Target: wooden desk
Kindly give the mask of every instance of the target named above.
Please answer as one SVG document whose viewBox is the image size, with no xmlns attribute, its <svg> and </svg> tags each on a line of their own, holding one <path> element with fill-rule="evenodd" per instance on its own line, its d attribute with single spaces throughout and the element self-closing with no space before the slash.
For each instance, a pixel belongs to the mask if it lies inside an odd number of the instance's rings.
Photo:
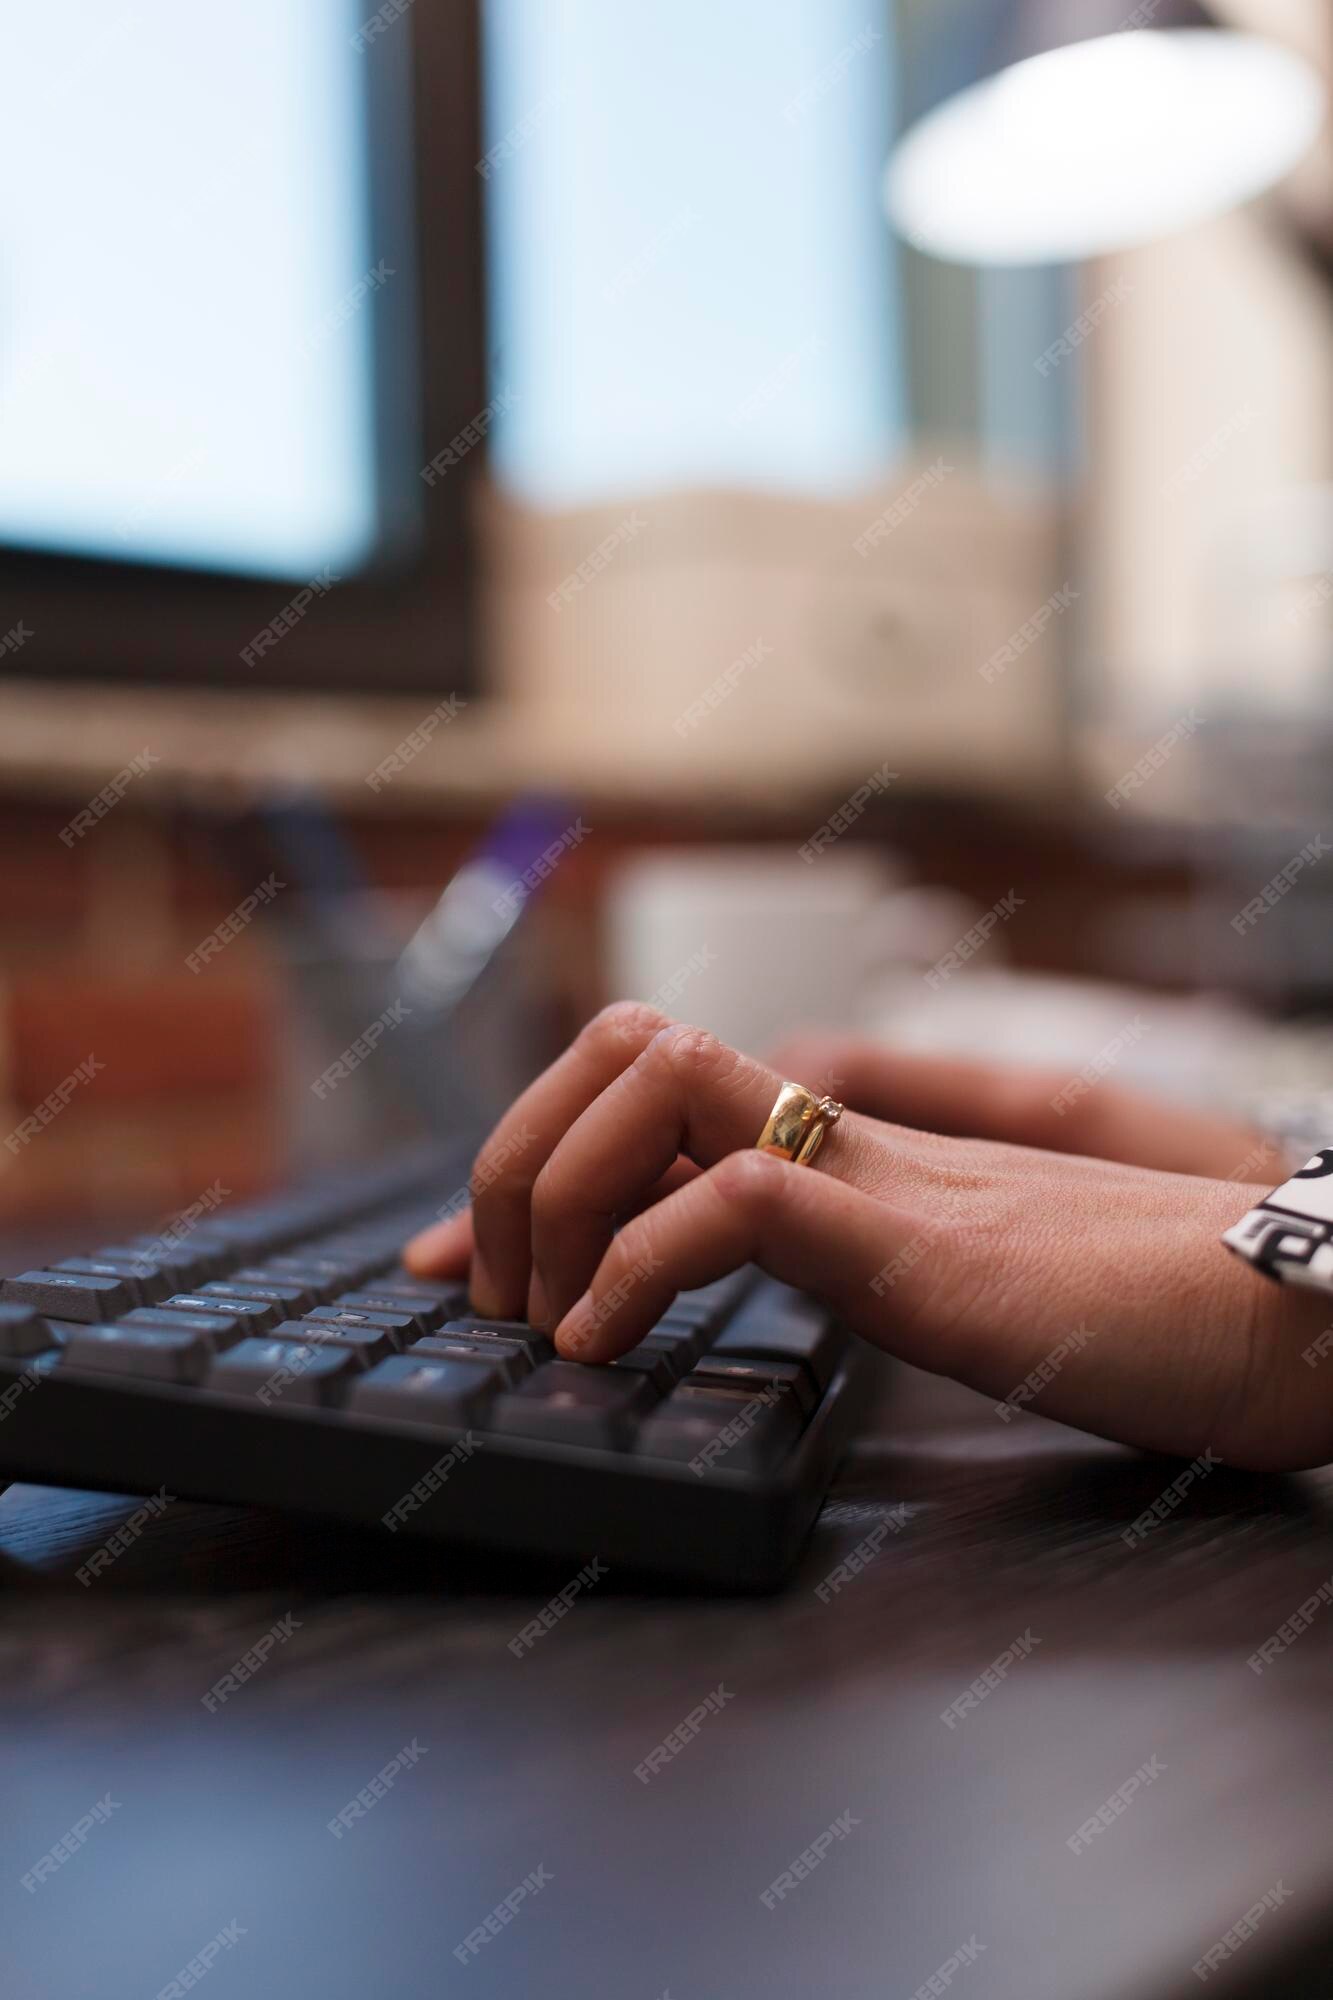
<svg viewBox="0 0 1333 2000">
<path fill-rule="evenodd" d="M 1006 1427 L 970 1392 L 886 1366 L 882 1399 L 788 1590 L 760 1602 L 640 1593 L 609 1575 L 520 1659 L 507 1643 L 569 1574 L 467 1562 L 263 1516 L 176 1502 L 88 1589 L 74 1575 L 132 1503 L 21 1486 L 0 1499 L 0 1667 L 7 1692 L 0 1904 L 6 2000 L 149 2000 L 233 1920 L 245 1933 L 216 1955 L 204 2000 L 364 2000 L 364 1995 L 641 1996 L 908 2000 L 970 1939 L 984 1949 L 942 1989 L 970 2000 L 1149 2000 L 1198 1991 L 1190 1966 L 1279 1880 L 1292 1895 L 1207 1983 L 1220 1994 L 1326 1995 L 1333 1900 L 1327 1828 L 1333 1792 L 1333 1605 L 1259 1677 L 1246 1659 L 1333 1571 L 1333 1474 L 1287 1481 L 1212 1472 L 1134 1549 L 1121 1532 L 1179 1472 L 1028 1416 Z M 907 1517 L 853 1582 L 824 1602 L 814 1592 L 836 1563 L 899 1507 Z M 297 1628 L 215 1713 L 202 1696 L 288 1613 Z M 729 1697 L 645 1786 L 634 1770 L 719 1685 Z M 413 1740 L 423 1754 L 337 1839 L 327 1824 Z M 21 1877 L 108 1793 L 115 1807 L 32 1893 Z M 760 1895 L 845 1812 L 855 1824 L 771 1909 Z M 513 1891 L 541 1868 L 551 1879 L 463 1963 L 453 1953 Z M 941 1713 L 1026 1633 L 1036 1642 L 952 1728 Z M 1152 1758 L 1161 1768 L 1078 1854 L 1066 1842 Z"/>
</svg>

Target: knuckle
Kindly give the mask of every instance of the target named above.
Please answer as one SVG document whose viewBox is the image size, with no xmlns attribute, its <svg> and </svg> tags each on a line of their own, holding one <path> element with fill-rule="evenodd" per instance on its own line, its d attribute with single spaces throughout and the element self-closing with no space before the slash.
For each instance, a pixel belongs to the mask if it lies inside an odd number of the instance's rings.
<svg viewBox="0 0 1333 2000">
<path fill-rule="evenodd" d="M 785 1162 L 754 1147 L 727 1155 L 712 1171 L 713 1186 L 723 1200 L 751 1212 L 775 1206 L 786 1199 L 794 1174 Z"/>
<path fill-rule="evenodd" d="M 607 1044 L 638 1049 L 645 1040 L 670 1025 L 667 1017 L 647 1003 L 625 999 L 608 1004 L 582 1030 L 578 1039 L 599 1046 Z"/>
<path fill-rule="evenodd" d="M 554 1160 L 550 1160 L 543 1166 L 534 1179 L 531 1191 L 531 1201 L 534 1213 L 539 1219 L 554 1212 L 558 1202 L 558 1176 L 552 1172 Z"/>
<path fill-rule="evenodd" d="M 493 1134 L 482 1146 L 474 1161 L 469 1179 L 469 1193 L 474 1207 L 496 1197 L 514 1183 L 514 1165 L 512 1151 L 500 1138 L 498 1134 Z"/>
<path fill-rule="evenodd" d="M 736 1055 L 715 1035 L 704 1029 L 685 1024 L 676 1024 L 659 1034 L 645 1053 L 652 1059 L 661 1062 L 682 1082 L 693 1083 L 701 1077 L 715 1077 L 738 1061 Z"/>
</svg>

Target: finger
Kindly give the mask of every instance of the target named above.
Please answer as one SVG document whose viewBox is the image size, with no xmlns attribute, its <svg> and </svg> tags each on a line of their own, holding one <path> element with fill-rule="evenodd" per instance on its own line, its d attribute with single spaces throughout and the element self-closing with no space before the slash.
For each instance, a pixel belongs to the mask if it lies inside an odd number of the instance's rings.
<svg viewBox="0 0 1333 2000">
<path fill-rule="evenodd" d="M 772 1276 L 825 1299 L 851 1327 L 912 1360 L 939 1366 L 904 1311 L 901 1327 L 887 1326 L 882 1274 L 922 1233 L 919 1219 L 829 1175 L 751 1149 L 731 1154 L 683 1189 L 646 1211 L 617 1235 L 602 1258 L 585 1294 L 574 1303 L 555 1331 L 560 1354 L 590 1362 L 606 1362 L 627 1351 L 654 1326 L 678 1291 L 706 1284 L 751 1261 Z"/>
<path fill-rule="evenodd" d="M 485 1142 L 476 1160 L 471 1181 L 474 1248 L 471 1283 L 473 1304 L 486 1317 L 518 1319 L 525 1311 L 530 1279 L 530 1200 L 533 1183 L 560 1139 L 579 1115 L 668 1022 L 658 1010 L 626 1001 L 607 1008 L 585 1027 L 561 1057 L 519 1097 Z"/>
<path fill-rule="evenodd" d="M 783 1079 L 763 1064 L 732 1049 L 704 1030 L 678 1026 L 664 1029 L 572 1125 L 537 1178 L 532 1197 L 532 1252 L 553 1320 L 561 1317 L 585 1288 L 611 1240 L 615 1222 L 681 1155 L 706 1168 L 739 1149 L 753 1149 L 782 1087 Z M 839 1124 L 828 1131 L 819 1157 L 822 1170 L 855 1178 L 856 1139 Z"/>
<path fill-rule="evenodd" d="M 667 1172 L 637 1200 L 629 1202 L 623 1214 L 618 1217 L 618 1223 L 622 1224 L 698 1177 L 700 1169 L 691 1161 L 678 1159 Z M 547 1327 L 552 1321 L 544 1284 L 535 1260 L 530 1283 L 527 1314 L 528 1322 L 535 1327 Z"/>
<path fill-rule="evenodd" d="M 421 1231 L 403 1247 L 403 1265 L 416 1276 L 428 1278 L 452 1278 L 465 1276 L 473 1253 L 473 1232 L 470 1205 L 455 1215 L 431 1225 Z"/>
<path fill-rule="evenodd" d="M 456 1278 L 466 1275 L 473 1254 L 474 1242 L 470 1205 L 459 1212 L 422 1230 L 403 1247 L 403 1263 L 414 1275 L 427 1278 Z M 626 1212 L 631 1214 L 672 1192 L 696 1176 L 699 1170 L 690 1162 L 678 1161 L 644 1199 Z"/>
</svg>

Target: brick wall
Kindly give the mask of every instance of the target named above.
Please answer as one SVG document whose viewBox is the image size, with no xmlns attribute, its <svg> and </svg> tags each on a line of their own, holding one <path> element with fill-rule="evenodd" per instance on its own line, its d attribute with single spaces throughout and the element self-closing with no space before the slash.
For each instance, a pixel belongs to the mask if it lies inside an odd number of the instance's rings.
<svg viewBox="0 0 1333 2000">
<path fill-rule="evenodd" d="M 184 956 L 238 901 L 236 885 L 182 848 L 177 827 L 121 808 L 69 848 L 58 839 L 68 815 L 59 810 L 0 801 L 0 1220 L 13 1224 L 62 1215 L 148 1218 L 184 1205 L 218 1178 L 238 1195 L 264 1187 L 278 1169 L 280 1152 L 273 1090 L 278 999 L 274 972 L 257 940 L 241 937 L 196 977 Z M 78 1078 L 91 1056 L 96 1073 Z"/>
</svg>

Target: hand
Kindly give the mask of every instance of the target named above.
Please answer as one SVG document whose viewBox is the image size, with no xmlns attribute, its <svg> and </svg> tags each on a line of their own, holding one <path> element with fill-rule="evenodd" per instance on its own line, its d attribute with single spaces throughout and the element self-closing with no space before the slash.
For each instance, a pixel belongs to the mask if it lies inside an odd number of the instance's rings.
<svg viewBox="0 0 1333 2000">
<path fill-rule="evenodd" d="M 1280 1150 L 1255 1129 L 1103 1081 L 1071 1101 L 1062 1097 L 1073 1079 L 1065 1072 L 898 1051 L 863 1040 L 812 1034 L 793 1037 L 769 1057 L 773 1067 L 784 1075 L 824 1090 L 864 1113 L 947 1135 L 997 1140 L 1169 1171 L 1275 1186 L 1290 1170 Z"/>
<path fill-rule="evenodd" d="M 561 1355 L 606 1362 L 635 1345 L 680 1291 L 707 1283 L 747 1262 L 827 1300 L 854 1331 L 905 1360 L 1004 1399 L 1059 1348 L 1065 1356 L 1035 1400 L 1042 1413 L 1134 1445 L 1191 1456 L 1209 1447 L 1223 1463 L 1278 1470 L 1325 1463 L 1333 1454 L 1333 1390 L 1301 1357 L 1331 1316 L 1327 1301 L 1271 1284 L 1226 1252 L 1216 1239 L 1265 1189 L 909 1129 L 850 1112 L 827 1135 L 815 1168 L 794 1167 L 754 1148 L 782 1081 L 777 1072 L 643 1006 L 625 1003 L 602 1012 L 503 1118 L 476 1161 L 472 1212 L 425 1231 L 405 1253 L 418 1274 L 460 1275 L 470 1263 L 473 1304 L 486 1317 L 524 1317 L 552 1329 Z"/>
</svg>

